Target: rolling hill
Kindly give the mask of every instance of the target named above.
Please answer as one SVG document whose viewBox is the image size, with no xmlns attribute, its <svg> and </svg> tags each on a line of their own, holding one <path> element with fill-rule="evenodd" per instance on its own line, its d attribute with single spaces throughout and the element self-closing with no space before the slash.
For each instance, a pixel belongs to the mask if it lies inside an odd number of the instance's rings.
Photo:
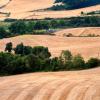
<svg viewBox="0 0 100 100">
<path fill-rule="evenodd" d="M 50 7 L 54 5 L 54 0 L 30 0 L 26 1 L 28 0 L 11 0 L 6 6 L 1 9 L 0 9 L 1 11 L 6 13 L 10 13 L 10 16 L 9 17 L 3 14 L 1 14 L 1 18 L 0 19 L 10 18 L 21 19 L 41 19 L 50 17 L 51 18 L 61 18 L 75 16 L 80 16 L 81 11 L 88 12 L 99 10 L 100 10 L 100 5 L 97 5 L 85 8 L 78 9 L 74 10 L 70 10 L 66 11 L 65 10 L 61 11 L 50 11 L 38 10 L 40 9 L 44 9 Z"/>
<path fill-rule="evenodd" d="M 100 37 L 69 37 L 71 38 L 67 37 L 58 36 L 42 35 L 21 35 L 23 36 L 18 36 L 10 38 L 1 39 L 0 42 L 0 51 L 4 51 L 4 50 L 6 43 L 11 42 L 15 45 L 13 46 L 15 46 L 20 43 L 22 42 L 26 45 L 33 46 L 44 46 L 48 47 L 53 57 L 54 56 L 59 56 L 62 50 L 70 50 L 74 53 L 72 54 L 78 54 L 78 53 L 82 54 L 82 56 L 86 59 L 90 58 L 91 57 L 99 57 L 100 49 Z"/>
<path fill-rule="evenodd" d="M 80 71 L 60 72 L 59 72 L 35 73 L 20 75 L 5 77 L 0 77 L 0 100 L 100 100 L 100 68 L 97 68 L 95 69 Z"/>
<path fill-rule="evenodd" d="M 100 36 L 100 28 L 98 27 L 82 27 L 80 28 L 71 28 L 58 30 L 58 31 L 54 33 L 55 35 L 60 36 L 67 36 L 68 34 L 72 34 L 74 36 L 82 36 L 80 37 L 85 36 L 93 35 L 96 36 Z"/>
</svg>

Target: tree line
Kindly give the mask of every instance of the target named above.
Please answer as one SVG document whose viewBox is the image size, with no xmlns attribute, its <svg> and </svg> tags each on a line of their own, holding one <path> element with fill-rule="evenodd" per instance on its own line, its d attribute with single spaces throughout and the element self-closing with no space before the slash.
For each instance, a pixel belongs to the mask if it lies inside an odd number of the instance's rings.
<svg viewBox="0 0 100 100">
<path fill-rule="evenodd" d="M 28 46 L 26 46 L 22 43 L 18 44 L 15 48 L 13 48 L 13 44 L 10 42 L 11 43 L 7 43 L 5 49 L 6 52 L 0 52 L 0 75 L 12 75 L 25 73 L 34 72 L 38 72 L 45 71 L 43 72 L 52 71 L 61 71 L 76 70 L 80 70 L 90 68 L 98 67 L 100 64 L 100 59 L 95 58 L 91 58 L 87 61 L 86 62 L 80 54 L 73 56 L 71 52 L 68 50 L 64 50 L 59 57 L 51 57 L 51 53 L 49 51 L 47 47 L 39 46 L 32 47 Z"/>
<path fill-rule="evenodd" d="M 56 10 L 64 10 L 68 9 L 66 10 L 71 9 L 75 9 L 85 7 L 91 6 L 95 5 L 100 4 L 100 0 L 55 0 L 54 4 L 55 3 L 63 3 L 59 5 L 60 4 L 55 5 L 49 9 Z"/>
<path fill-rule="evenodd" d="M 9 37 L 18 35 L 27 34 L 50 34 L 56 30 L 56 29 L 63 28 L 79 27 L 90 27 L 88 26 L 99 27 L 100 25 L 100 18 L 95 16 L 90 16 L 88 17 L 75 17 L 62 19 L 58 19 L 44 20 L 30 21 L 20 20 L 14 21 L 9 24 L 7 28 L 3 26 L 0 27 L 0 39 Z"/>
</svg>

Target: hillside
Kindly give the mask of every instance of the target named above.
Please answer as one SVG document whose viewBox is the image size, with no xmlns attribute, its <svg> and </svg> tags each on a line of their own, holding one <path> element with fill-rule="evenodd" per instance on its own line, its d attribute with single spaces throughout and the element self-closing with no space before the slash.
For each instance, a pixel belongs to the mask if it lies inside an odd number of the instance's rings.
<svg viewBox="0 0 100 100">
<path fill-rule="evenodd" d="M 9 3 L 9 0 L 0 0 L 0 8 L 3 7 Z"/>
<path fill-rule="evenodd" d="M 82 28 L 71 28 L 58 30 L 58 31 L 54 33 L 55 35 L 60 36 L 66 36 L 70 34 L 72 34 L 72 36 L 88 36 L 92 35 L 96 36 L 100 36 L 100 28 L 98 27 L 84 27 Z"/>
<path fill-rule="evenodd" d="M 0 51 L 3 51 L 5 47 L 5 44 L 9 42 L 13 42 L 14 46 L 15 46 L 20 43 L 22 42 L 26 45 L 33 46 L 44 46 L 48 47 L 53 57 L 54 56 L 59 56 L 62 50 L 70 50 L 74 53 L 72 54 L 78 54 L 78 53 L 82 54 L 82 56 L 86 59 L 90 58 L 91 57 L 99 57 L 100 45 L 100 37 L 69 37 L 71 38 L 67 37 L 56 36 L 44 35 L 21 35 L 23 36 L 18 36 L 6 39 L 1 39 L 0 42 Z"/>
<path fill-rule="evenodd" d="M 37 1 L 31 0 L 27 0 L 29 1 L 23 0 L 11 0 L 6 6 L 1 9 L 0 8 L 1 12 L 6 13 L 10 13 L 9 17 L 8 15 L 7 17 L 6 14 L 1 14 L 1 15 L 0 19 L 9 18 L 24 19 L 22 18 L 29 19 L 39 19 L 51 17 L 49 18 L 60 18 L 67 17 L 76 16 L 80 16 L 81 11 L 88 12 L 99 10 L 100 10 L 100 5 L 90 6 L 92 7 L 83 8 L 74 10 L 64 11 L 66 10 L 60 11 L 46 11 L 42 10 L 42 11 L 38 9 L 43 9 L 48 8 L 54 5 L 54 0 L 35 0 Z M 37 11 L 38 10 L 40 11 Z"/>
<path fill-rule="evenodd" d="M 100 68 L 98 68 L 94 69 L 81 71 L 61 72 L 59 72 L 35 73 L 20 75 L 5 77 L 0 77 L 0 100 L 100 100 Z"/>
<path fill-rule="evenodd" d="M 56 10 L 70 9 L 74 9 L 86 7 L 94 5 L 100 4 L 100 0 L 55 0 L 55 3 L 62 3 L 59 5 L 53 6 L 53 9 Z"/>
</svg>

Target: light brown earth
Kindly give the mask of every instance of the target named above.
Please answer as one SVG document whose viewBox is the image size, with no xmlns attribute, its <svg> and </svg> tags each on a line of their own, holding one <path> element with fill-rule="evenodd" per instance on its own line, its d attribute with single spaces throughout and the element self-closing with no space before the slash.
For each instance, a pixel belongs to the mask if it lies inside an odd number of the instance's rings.
<svg viewBox="0 0 100 100">
<path fill-rule="evenodd" d="M 94 69 L 81 71 L 77 71 L 61 72 L 49 72 L 43 73 L 45 72 L 39 73 L 35 73 L 19 75 L 6 77 L 0 77 L 0 100 L 100 100 L 100 68 L 98 68 Z"/>
<path fill-rule="evenodd" d="M 85 8 L 78 9 L 74 10 L 62 11 L 40 11 L 30 12 L 32 11 L 42 9 L 44 9 L 52 6 L 54 2 L 54 0 L 11 0 L 9 4 L 6 5 L 8 6 L 3 7 L 5 8 L 0 9 L 0 11 L 8 13 L 10 12 L 11 13 L 10 17 L 7 17 L 5 14 L 5 18 L 3 14 L 2 16 L 2 13 L 0 19 L 8 18 L 12 18 L 23 19 L 23 18 L 28 19 L 36 19 L 49 18 L 47 17 L 54 18 L 60 18 L 67 17 L 76 16 L 80 16 L 81 11 L 88 12 L 93 11 L 100 10 L 100 5 L 93 6 Z"/>
<path fill-rule="evenodd" d="M 9 1 L 10 0 L 0 0 L 0 7 L 6 5 Z"/>
<path fill-rule="evenodd" d="M 68 34 L 72 34 L 74 36 L 89 36 L 90 34 L 96 36 L 100 36 L 100 27 L 83 27 L 79 28 L 71 28 L 58 30 L 58 31 L 54 33 L 55 35 L 60 36 L 67 36 Z"/>
<path fill-rule="evenodd" d="M 100 57 L 100 37 L 64 37 L 60 36 L 44 35 L 21 35 L 23 36 L 18 36 L 10 38 L 5 39 L 1 39 L 0 42 L 0 51 L 4 51 L 4 50 L 6 43 L 11 42 L 15 45 L 13 46 L 15 46 L 20 43 L 21 43 L 21 42 L 25 44 L 23 45 L 36 46 L 43 46 L 48 47 L 53 57 L 54 56 L 59 56 L 62 50 L 68 50 L 72 51 L 73 54 L 77 54 L 79 53 L 86 59 L 90 58 L 91 57 Z"/>
</svg>

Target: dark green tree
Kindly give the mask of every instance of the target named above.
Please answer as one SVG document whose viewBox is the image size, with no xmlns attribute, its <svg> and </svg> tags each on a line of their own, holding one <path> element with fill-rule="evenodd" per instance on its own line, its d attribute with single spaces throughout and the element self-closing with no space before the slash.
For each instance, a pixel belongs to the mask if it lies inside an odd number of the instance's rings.
<svg viewBox="0 0 100 100">
<path fill-rule="evenodd" d="M 5 38 L 9 35 L 8 34 L 5 28 L 4 27 L 0 27 L 0 39 Z"/>
<path fill-rule="evenodd" d="M 100 66 L 100 60 L 96 58 L 91 58 L 87 61 L 86 66 L 86 68 L 93 68 L 99 66 Z"/>
<path fill-rule="evenodd" d="M 72 62 L 73 62 L 73 66 L 72 69 L 74 70 L 78 70 L 85 69 L 85 62 L 83 58 L 79 53 L 78 55 L 74 56 Z"/>
<path fill-rule="evenodd" d="M 13 46 L 12 42 L 10 42 L 6 44 L 5 52 L 6 51 L 8 51 L 10 54 L 13 48 Z"/>
<path fill-rule="evenodd" d="M 49 48 L 41 46 L 37 46 L 33 48 L 32 53 L 42 59 L 46 59 L 50 57 L 51 55 L 51 54 L 48 49 Z"/>
<path fill-rule="evenodd" d="M 24 53 L 23 48 L 24 50 L 24 46 L 22 42 L 21 44 L 19 44 L 14 48 L 15 54 L 19 54 L 23 55 Z"/>
<path fill-rule="evenodd" d="M 17 21 L 13 23 L 12 23 L 9 28 L 10 32 L 16 34 L 23 34 L 27 33 L 27 26 L 25 22 L 23 21 Z"/>
</svg>

